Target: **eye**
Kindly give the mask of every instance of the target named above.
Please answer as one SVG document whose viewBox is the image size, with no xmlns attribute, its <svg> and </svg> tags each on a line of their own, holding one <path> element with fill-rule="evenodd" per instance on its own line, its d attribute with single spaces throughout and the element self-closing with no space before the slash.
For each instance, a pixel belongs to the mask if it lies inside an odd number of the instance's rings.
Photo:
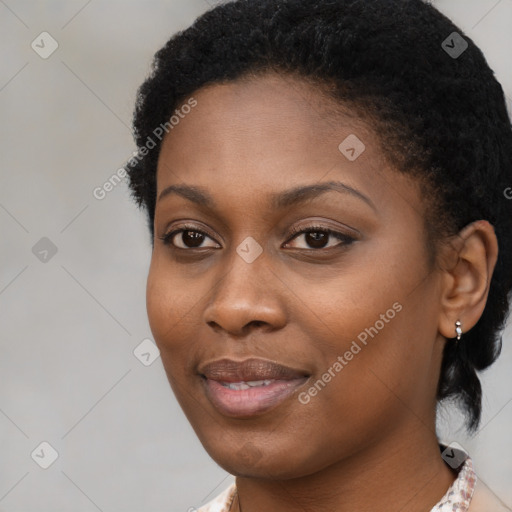
<svg viewBox="0 0 512 512">
<path fill-rule="evenodd" d="M 300 249 L 316 249 L 318 250 L 341 246 L 346 246 L 356 241 L 356 238 L 350 235 L 332 230 L 328 228 L 319 226 L 312 226 L 305 228 L 293 228 L 291 241 L 298 240 L 302 237 L 306 247 L 294 247 Z M 206 232 L 196 228 L 195 226 L 185 225 L 166 234 L 158 237 L 163 241 L 164 245 L 179 249 L 188 250 L 210 248 L 220 248 L 220 245 L 210 236 Z M 289 247 L 290 241 L 284 246 Z M 210 245 L 205 245 L 209 241 Z"/>
<path fill-rule="evenodd" d="M 193 226 L 183 226 L 180 228 L 172 231 L 164 235 L 159 237 L 165 245 L 180 249 L 187 249 L 219 248 L 219 244 L 203 231 L 199 230 Z M 214 245 L 202 245 L 206 240 L 210 240 Z"/>
<path fill-rule="evenodd" d="M 302 237 L 305 244 L 310 246 L 308 247 L 294 247 L 301 249 L 327 249 L 339 246 L 347 246 L 354 242 L 356 238 L 347 234 L 335 231 L 325 227 L 316 226 L 312 226 L 304 229 L 293 229 L 294 235 L 291 240 L 298 240 Z M 333 244 L 329 241 L 338 242 Z M 289 242 L 285 245 L 288 246 Z"/>
</svg>

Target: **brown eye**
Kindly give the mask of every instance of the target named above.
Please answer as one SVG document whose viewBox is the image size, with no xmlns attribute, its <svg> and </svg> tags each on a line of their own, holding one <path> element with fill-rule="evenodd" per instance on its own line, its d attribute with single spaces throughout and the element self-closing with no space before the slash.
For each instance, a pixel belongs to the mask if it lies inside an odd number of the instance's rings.
<svg viewBox="0 0 512 512">
<path fill-rule="evenodd" d="M 311 227 L 298 232 L 291 240 L 298 240 L 303 239 L 306 246 L 304 247 L 294 247 L 300 249 L 325 249 L 337 246 L 345 246 L 351 244 L 356 239 L 348 235 L 325 228 L 317 227 Z M 338 242 L 328 245 L 331 238 L 333 242 Z M 285 245 L 290 245 L 290 242 Z"/>
<path fill-rule="evenodd" d="M 192 247 L 196 248 L 200 246 L 203 242 L 205 238 L 205 235 L 199 232 L 195 231 L 181 231 L 181 240 L 183 244 L 187 247 Z"/>
<path fill-rule="evenodd" d="M 189 249 L 213 247 L 218 248 L 218 244 L 210 237 L 202 231 L 185 227 L 180 229 L 175 230 L 159 238 L 163 241 L 163 243 L 166 245 L 181 249 Z M 206 246 L 202 245 L 206 240 L 211 240 L 214 244 Z"/>
<path fill-rule="evenodd" d="M 307 244 L 314 248 L 324 248 L 328 241 L 330 234 L 328 233 L 316 231 L 317 232 L 311 232 L 305 233 L 305 240 Z"/>
</svg>

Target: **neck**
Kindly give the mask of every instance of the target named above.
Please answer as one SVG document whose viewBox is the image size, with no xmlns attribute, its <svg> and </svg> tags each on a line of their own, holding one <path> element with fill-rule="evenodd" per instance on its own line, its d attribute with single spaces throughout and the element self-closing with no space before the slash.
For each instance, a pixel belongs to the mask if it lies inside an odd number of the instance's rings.
<svg viewBox="0 0 512 512">
<path fill-rule="evenodd" d="M 245 477 L 236 477 L 238 496 L 233 510 L 243 512 L 293 512 L 303 509 L 313 512 L 352 512 L 356 509 L 360 512 L 394 512 L 402 510 L 409 512 L 428 512 L 441 499 L 457 476 L 442 460 L 436 436 L 424 426 L 419 429 L 416 423 L 416 430 L 405 437 L 393 438 L 358 453 L 310 475 L 290 480 L 275 480 Z"/>
</svg>

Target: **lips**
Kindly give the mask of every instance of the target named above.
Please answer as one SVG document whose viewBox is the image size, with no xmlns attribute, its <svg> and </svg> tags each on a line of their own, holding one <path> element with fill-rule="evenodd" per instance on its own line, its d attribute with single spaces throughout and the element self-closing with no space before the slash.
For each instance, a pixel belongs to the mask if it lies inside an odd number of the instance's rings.
<svg viewBox="0 0 512 512">
<path fill-rule="evenodd" d="M 211 362 L 200 367 L 199 372 L 203 380 L 207 397 L 215 408 L 224 415 L 232 417 L 247 417 L 262 414 L 282 403 L 292 394 L 308 380 L 309 375 L 307 371 L 288 367 L 269 360 L 254 358 L 241 361 L 236 361 L 228 359 L 223 359 Z"/>
<path fill-rule="evenodd" d="M 303 377 L 308 376 L 308 372 L 281 365 L 269 360 L 256 358 L 252 358 L 239 362 L 228 359 L 223 359 L 211 362 L 203 366 L 199 369 L 200 373 L 209 379 L 224 382 L 230 382 L 270 380 L 290 380 Z"/>
</svg>

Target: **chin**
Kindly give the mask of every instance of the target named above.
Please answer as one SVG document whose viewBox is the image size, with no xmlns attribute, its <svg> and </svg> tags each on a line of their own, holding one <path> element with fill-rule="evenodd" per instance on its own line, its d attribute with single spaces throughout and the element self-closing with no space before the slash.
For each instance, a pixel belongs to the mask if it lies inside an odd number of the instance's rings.
<svg viewBox="0 0 512 512">
<path fill-rule="evenodd" d="M 210 456 L 216 463 L 226 471 L 234 476 L 250 478 L 280 480 L 285 480 L 307 476 L 322 468 L 314 466 L 308 458 L 307 454 L 302 452 L 300 447 L 296 447 L 291 450 L 282 444 L 274 449 L 263 442 L 259 445 L 248 440 L 239 445 L 232 444 L 228 445 L 224 443 L 220 446 L 203 445 Z M 289 453 L 296 453 L 295 457 L 291 457 Z"/>
</svg>

